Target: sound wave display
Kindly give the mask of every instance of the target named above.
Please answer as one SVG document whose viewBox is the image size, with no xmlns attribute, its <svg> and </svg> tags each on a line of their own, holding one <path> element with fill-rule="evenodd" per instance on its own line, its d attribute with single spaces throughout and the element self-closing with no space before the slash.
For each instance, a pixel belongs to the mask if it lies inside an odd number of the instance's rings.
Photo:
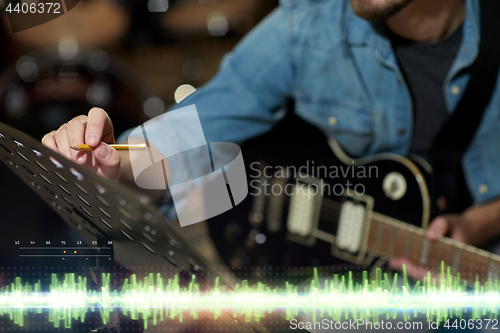
<svg viewBox="0 0 500 333">
<path fill-rule="evenodd" d="M 362 319 L 376 321 L 380 319 L 393 318 L 399 313 L 407 320 L 422 314 L 426 315 L 428 320 L 442 321 L 468 313 L 474 319 L 498 316 L 500 307 L 500 286 L 498 281 L 489 280 L 482 285 L 478 282 L 471 289 L 457 276 L 453 276 L 442 266 L 440 278 L 436 280 L 429 275 L 423 281 L 411 286 L 403 269 L 403 279 L 392 278 L 378 270 L 375 278 L 370 280 L 366 271 L 362 273 L 362 282 L 355 283 L 351 272 L 346 275 L 334 275 L 329 279 L 320 279 L 316 270 L 310 284 L 301 288 L 287 282 L 280 288 L 272 288 L 263 283 L 251 285 L 245 280 L 232 291 L 218 285 L 218 278 L 209 290 L 201 290 L 193 277 L 189 284 L 182 287 L 178 276 L 165 280 L 158 274 L 150 274 L 139 282 L 134 274 L 125 281 L 120 290 L 110 290 L 110 274 L 102 274 L 102 286 L 100 291 L 87 290 L 87 279 L 72 273 L 65 274 L 64 279 L 60 280 L 53 273 L 48 291 L 42 292 L 41 284 L 23 284 L 20 278 L 15 278 L 15 282 L 0 291 L 0 315 L 8 315 L 15 324 L 23 327 L 25 315 L 29 312 L 41 313 L 48 312 L 49 321 L 56 327 L 70 328 L 73 320 L 83 322 L 87 311 L 99 311 L 105 325 L 109 320 L 110 312 L 117 308 L 132 319 L 144 318 L 145 329 L 148 323 L 154 325 L 167 318 L 180 321 L 187 316 L 197 319 L 200 311 L 208 311 L 216 320 L 225 310 L 234 316 L 244 316 L 246 321 L 258 321 L 269 312 L 279 310 L 286 314 L 287 319 L 295 318 L 302 313 L 312 314 L 314 320 L 320 317 L 336 321 Z"/>
</svg>

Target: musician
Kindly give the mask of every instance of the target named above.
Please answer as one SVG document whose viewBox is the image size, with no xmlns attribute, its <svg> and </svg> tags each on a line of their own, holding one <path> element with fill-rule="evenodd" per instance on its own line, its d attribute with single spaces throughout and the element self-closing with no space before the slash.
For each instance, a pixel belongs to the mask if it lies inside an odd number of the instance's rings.
<svg viewBox="0 0 500 333">
<path fill-rule="evenodd" d="M 241 142 L 271 130 L 285 116 L 280 107 L 288 99 L 293 98 L 297 115 L 322 130 L 327 136 L 335 138 L 349 155 L 357 157 L 386 152 L 404 155 L 415 153 L 427 158 L 434 138 L 458 104 L 468 84 L 471 66 L 477 58 L 480 38 L 479 0 L 283 0 L 278 8 L 266 18 L 224 59 L 219 72 L 210 82 L 173 108 L 196 104 L 207 142 Z M 473 139 L 464 155 L 459 169 L 446 172 L 448 190 L 459 194 L 464 211 L 435 217 L 425 235 L 432 241 L 446 235 L 458 241 L 478 246 L 500 234 L 500 178 L 497 174 L 500 164 L 500 92 L 497 86 Z M 43 137 L 43 144 L 79 164 L 85 164 L 102 176 L 134 185 L 129 157 L 121 154 L 105 145 L 115 141 L 111 119 L 102 109 L 94 108 L 88 114 L 78 117 Z M 150 143 L 161 136 L 164 128 L 161 118 L 145 125 Z M 71 151 L 70 146 L 84 143 L 97 148 L 91 153 Z M 189 142 L 192 138 L 181 130 L 171 129 L 178 140 Z M 153 147 L 160 153 L 168 151 L 168 144 Z M 407 260 L 400 258 L 392 261 L 393 266 L 398 267 Z M 181 171 L 170 165 L 169 171 L 173 176 Z M 407 270 L 417 278 L 420 270 Z"/>
</svg>

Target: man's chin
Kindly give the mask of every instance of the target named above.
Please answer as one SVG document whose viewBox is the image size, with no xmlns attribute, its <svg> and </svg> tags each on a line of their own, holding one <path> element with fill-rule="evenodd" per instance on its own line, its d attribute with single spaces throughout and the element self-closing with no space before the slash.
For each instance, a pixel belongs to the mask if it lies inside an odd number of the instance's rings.
<svg viewBox="0 0 500 333">
<path fill-rule="evenodd" d="M 416 0 L 350 0 L 351 5 L 356 15 L 366 20 L 371 21 L 383 21 L 392 16 L 398 13 L 412 2 Z"/>
</svg>

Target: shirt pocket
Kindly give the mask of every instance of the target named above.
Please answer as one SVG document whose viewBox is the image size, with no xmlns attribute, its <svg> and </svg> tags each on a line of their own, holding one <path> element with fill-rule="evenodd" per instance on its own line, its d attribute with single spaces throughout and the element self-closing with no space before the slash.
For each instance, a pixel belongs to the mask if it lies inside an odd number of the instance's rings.
<svg viewBox="0 0 500 333">
<path fill-rule="evenodd" d="M 374 135 L 374 118 L 373 111 L 369 108 L 345 101 L 334 99 L 315 99 L 301 98 L 296 101 L 296 106 L 295 111 L 299 116 L 321 129 L 329 138 L 334 138 L 349 155 L 353 157 L 362 157 L 368 150 L 370 145 L 373 141 Z"/>
</svg>

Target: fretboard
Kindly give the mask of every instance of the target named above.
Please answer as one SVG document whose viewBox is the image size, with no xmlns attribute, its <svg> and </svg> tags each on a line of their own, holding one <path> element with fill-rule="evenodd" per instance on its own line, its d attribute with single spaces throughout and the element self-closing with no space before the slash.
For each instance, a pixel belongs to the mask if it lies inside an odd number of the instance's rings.
<svg viewBox="0 0 500 333">
<path fill-rule="evenodd" d="M 367 246 L 368 251 L 382 256 L 397 257 L 405 257 L 416 263 L 424 266 L 432 271 L 439 272 L 441 268 L 441 262 L 444 261 L 445 265 L 450 267 L 450 271 L 454 275 L 460 272 L 460 277 L 471 283 L 476 282 L 476 275 L 483 284 L 487 279 L 498 280 L 500 273 L 500 256 L 491 253 L 444 237 L 440 241 L 430 242 L 425 237 L 425 230 L 373 212 L 370 223 Z"/>
</svg>

